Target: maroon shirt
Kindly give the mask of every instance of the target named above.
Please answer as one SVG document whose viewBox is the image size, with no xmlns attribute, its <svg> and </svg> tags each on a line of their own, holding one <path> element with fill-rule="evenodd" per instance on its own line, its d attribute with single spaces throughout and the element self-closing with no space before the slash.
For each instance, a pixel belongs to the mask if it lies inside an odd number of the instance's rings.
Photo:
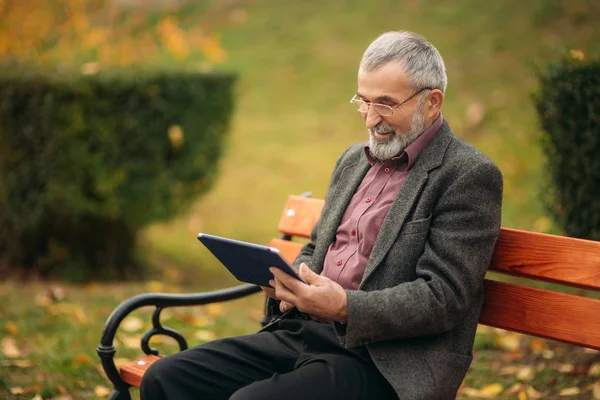
<svg viewBox="0 0 600 400">
<path fill-rule="evenodd" d="M 365 152 L 371 167 L 363 179 L 345 212 L 336 233 L 335 240 L 330 246 L 326 255 L 323 269 L 321 274 L 339 283 L 343 288 L 353 290 L 357 289 L 362 279 L 371 251 L 384 219 L 391 205 L 414 163 L 422 151 L 432 141 L 443 122 L 441 112 L 436 121 L 398 156 L 384 162 L 378 160 L 371 156 L 368 146 L 365 147 Z"/>
</svg>

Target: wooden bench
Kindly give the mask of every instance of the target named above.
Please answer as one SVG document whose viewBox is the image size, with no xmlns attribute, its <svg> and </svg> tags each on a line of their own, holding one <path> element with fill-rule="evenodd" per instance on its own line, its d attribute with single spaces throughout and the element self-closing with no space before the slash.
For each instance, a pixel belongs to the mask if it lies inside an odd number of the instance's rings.
<svg viewBox="0 0 600 400">
<path fill-rule="evenodd" d="M 118 307 L 108 319 L 98 351 L 105 370 L 115 388 L 111 400 L 129 399 L 128 386 L 139 386 L 144 372 L 159 357 L 157 352 L 149 347 L 148 339 L 155 334 L 165 334 L 174 338 L 179 342 L 181 350 L 187 348 L 186 340 L 178 333 L 160 325 L 160 312 L 165 307 L 199 305 L 233 299 L 259 292 L 261 288 L 251 285 L 241 285 L 234 288 L 205 293 L 187 295 L 143 294 L 127 300 Z M 600 350 L 600 300 L 489 279 L 485 279 L 485 300 L 480 324 Z M 600 292 L 600 242 L 591 241 L 511 229 L 502 228 L 489 270 L 499 273 Z M 322 200 L 299 196 L 289 196 L 277 227 L 282 237 L 271 240 L 270 246 L 278 248 L 284 257 L 291 262 L 301 249 L 303 243 L 291 241 L 295 238 L 308 238 L 313 225 L 318 221 L 323 204 Z M 147 355 L 116 371 L 113 360 L 115 352 L 113 341 L 118 325 L 131 311 L 146 305 L 157 306 L 153 318 L 153 328 L 145 334 L 142 340 L 142 348 Z"/>
</svg>

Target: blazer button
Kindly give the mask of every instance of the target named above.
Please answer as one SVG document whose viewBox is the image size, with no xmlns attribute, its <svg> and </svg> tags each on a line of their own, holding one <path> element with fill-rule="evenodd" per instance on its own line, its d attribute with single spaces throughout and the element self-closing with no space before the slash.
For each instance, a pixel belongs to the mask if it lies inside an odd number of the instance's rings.
<svg viewBox="0 0 600 400">
<path fill-rule="evenodd" d="M 340 266 L 342 265 L 342 260 L 337 260 L 336 263 L 339 267 Z"/>
</svg>

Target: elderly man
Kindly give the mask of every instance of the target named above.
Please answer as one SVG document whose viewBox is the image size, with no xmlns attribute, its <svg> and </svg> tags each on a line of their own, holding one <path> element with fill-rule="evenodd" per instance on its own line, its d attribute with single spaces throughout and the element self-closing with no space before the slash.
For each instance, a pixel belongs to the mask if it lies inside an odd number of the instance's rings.
<svg viewBox="0 0 600 400">
<path fill-rule="evenodd" d="M 358 90 L 351 102 L 365 119 L 370 142 L 350 146 L 341 156 L 335 166 L 319 222 L 295 262 L 306 284 L 275 269 L 271 288 L 264 288 L 270 297 L 269 307 L 278 309 L 277 318 L 259 333 L 211 342 L 157 361 L 148 371 L 141 386 L 142 399 L 453 399 L 472 359 L 472 347 L 483 298 L 483 279 L 499 233 L 501 214 L 502 177 L 497 167 L 476 149 L 455 136 L 440 112 L 447 83 L 444 61 L 436 49 L 421 36 L 407 32 L 385 32 L 365 50 L 358 72 Z"/>
</svg>

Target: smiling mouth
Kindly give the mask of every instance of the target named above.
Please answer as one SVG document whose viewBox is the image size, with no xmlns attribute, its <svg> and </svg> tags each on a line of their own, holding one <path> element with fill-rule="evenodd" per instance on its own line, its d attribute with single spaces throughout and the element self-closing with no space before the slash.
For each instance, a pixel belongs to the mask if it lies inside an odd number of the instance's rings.
<svg viewBox="0 0 600 400">
<path fill-rule="evenodd" d="M 374 132 L 374 135 L 378 138 L 387 138 L 391 136 L 393 132 L 394 131 L 389 131 L 385 132 Z"/>
</svg>

